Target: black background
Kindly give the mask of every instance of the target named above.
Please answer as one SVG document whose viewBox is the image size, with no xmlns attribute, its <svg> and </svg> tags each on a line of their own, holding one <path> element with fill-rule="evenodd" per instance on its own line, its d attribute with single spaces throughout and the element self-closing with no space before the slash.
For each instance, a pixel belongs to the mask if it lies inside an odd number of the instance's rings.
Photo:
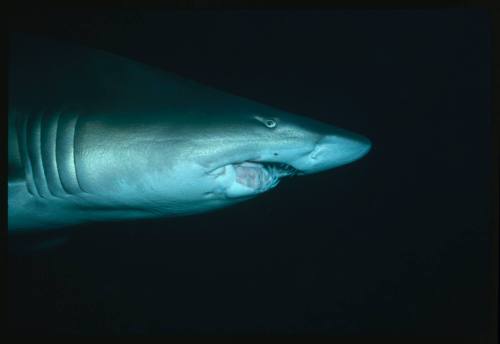
<svg viewBox="0 0 500 344">
<path fill-rule="evenodd" d="M 421 11 L 199 11 L 195 12 L 125 11 L 75 11 L 17 13 L 11 17 L 9 29 L 63 38 L 139 60 L 251 99 L 361 133 L 373 141 L 372 151 L 360 161 L 325 173 L 283 181 L 276 189 L 248 202 L 210 214 L 182 218 L 80 226 L 65 245 L 30 254 L 8 253 L 8 324 L 10 333 L 113 333 L 217 333 L 461 335 L 485 335 L 492 329 L 492 206 L 489 18 L 484 12 L 459 10 Z"/>
</svg>

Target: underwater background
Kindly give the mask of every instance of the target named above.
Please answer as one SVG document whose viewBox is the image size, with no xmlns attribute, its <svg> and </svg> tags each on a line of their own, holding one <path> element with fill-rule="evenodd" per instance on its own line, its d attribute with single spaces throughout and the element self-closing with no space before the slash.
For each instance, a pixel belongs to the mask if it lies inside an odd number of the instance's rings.
<svg viewBox="0 0 500 344">
<path fill-rule="evenodd" d="M 26 237 L 9 237 L 8 270 L 8 332 L 14 334 L 214 334 L 441 335 L 484 336 L 493 330 L 493 195 L 490 58 L 490 22 L 486 12 L 465 10 L 407 11 L 198 11 L 194 12 L 126 11 L 28 11 L 10 16 L 9 30 L 40 34 L 110 51 L 269 105 L 363 134 L 374 143 L 371 152 L 359 161 L 320 174 L 286 179 L 276 188 L 249 201 L 216 212 L 188 217 L 85 225 Z M 43 250 L 23 250 L 32 243 L 54 238 L 54 247 Z M 58 234 L 71 231 L 69 240 L 57 246 Z"/>
</svg>

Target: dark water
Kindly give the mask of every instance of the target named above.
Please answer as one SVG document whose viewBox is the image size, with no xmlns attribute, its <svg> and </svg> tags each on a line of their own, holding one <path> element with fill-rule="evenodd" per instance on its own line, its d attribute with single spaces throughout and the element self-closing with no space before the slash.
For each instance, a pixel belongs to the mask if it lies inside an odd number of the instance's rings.
<svg viewBox="0 0 500 344">
<path fill-rule="evenodd" d="M 286 180 L 269 193 L 235 207 L 205 215 L 174 219 L 81 226 L 65 245 L 31 255 L 8 254 L 8 324 L 10 333 L 111 334 L 160 333 L 256 333 L 362 335 L 371 334 L 484 336 L 492 330 L 492 198 L 489 19 L 483 12 L 451 10 L 445 11 L 311 12 L 205 12 L 174 14 L 155 12 L 91 13 L 87 12 L 23 13 L 13 17 L 9 28 L 70 39 L 170 70 L 239 95 L 364 134 L 373 141 L 373 149 L 363 160 L 325 173 Z"/>
</svg>

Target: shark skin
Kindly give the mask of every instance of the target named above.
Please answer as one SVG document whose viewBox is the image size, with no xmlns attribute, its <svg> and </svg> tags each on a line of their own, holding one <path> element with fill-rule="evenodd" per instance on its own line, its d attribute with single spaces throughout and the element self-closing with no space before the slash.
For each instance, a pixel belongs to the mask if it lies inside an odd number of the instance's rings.
<svg viewBox="0 0 500 344">
<path fill-rule="evenodd" d="M 370 151 L 371 141 L 364 136 L 324 123 L 239 97 L 111 53 L 39 37 L 17 34 L 10 37 L 8 76 L 8 159 L 9 165 L 8 188 L 8 233 L 23 233 L 75 225 L 93 221 L 104 221 L 181 216 L 217 210 L 254 197 L 275 187 L 283 177 L 321 172 L 358 160 Z"/>
</svg>

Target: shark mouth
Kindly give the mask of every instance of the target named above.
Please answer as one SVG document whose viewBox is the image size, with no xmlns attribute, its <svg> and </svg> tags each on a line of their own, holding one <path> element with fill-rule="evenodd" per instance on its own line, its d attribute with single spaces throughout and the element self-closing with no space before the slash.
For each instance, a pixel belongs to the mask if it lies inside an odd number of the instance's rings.
<svg viewBox="0 0 500 344">
<path fill-rule="evenodd" d="M 235 163 L 223 166 L 211 172 L 217 181 L 219 186 L 218 191 L 224 193 L 228 198 L 242 197 L 246 197 L 258 194 L 269 190 L 277 185 L 281 178 L 301 174 L 301 172 L 290 165 L 285 163 L 281 163 L 257 161 L 246 161 L 239 163 Z"/>
</svg>

